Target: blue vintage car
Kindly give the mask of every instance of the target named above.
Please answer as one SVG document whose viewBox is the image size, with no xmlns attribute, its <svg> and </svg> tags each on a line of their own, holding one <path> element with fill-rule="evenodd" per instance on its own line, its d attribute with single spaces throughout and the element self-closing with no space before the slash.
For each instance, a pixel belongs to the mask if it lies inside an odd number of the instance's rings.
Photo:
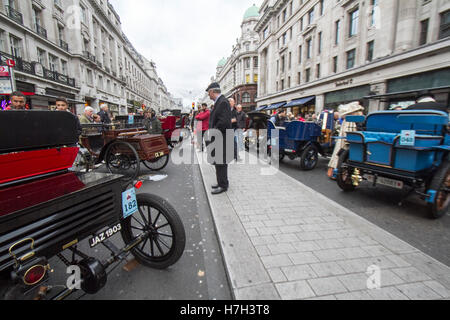
<svg viewBox="0 0 450 320">
<path fill-rule="evenodd" d="M 450 183 L 450 168 L 448 155 L 450 148 L 450 132 L 448 131 L 449 115 L 445 112 L 433 110 L 406 110 L 404 111 L 389 111 L 375 112 L 366 117 L 360 116 L 347 117 L 349 121 L 362 123 L 363 131 L 351 132 L 347 133 L 347 140 L 349 144 L 349 150 L 341 150 L 336 176 L 339 187 L 345 191 L 353 191 L 363 181 L 369 181 L 374 187 L 378 184 L 387 185 L 398 189 L 409 188 L 408 196 L 414 193 L 418 194 L 427 202 L 431 218 L 439 218 L 447 213 L 450 201 L 448 194 Z"/>
<path fill-rule="evenodd" d="M 317 166 L 319 155 L 328 156 L 332 154 L 335 143 L 333 138 L 334 126 L 333 111 L 323 111 L 320 116 L 318 122 L 306 122 L 296 121 L 286 122 L 283 127 L 276 127 L 272 121 L 268 120 L 268 133 L 269 145 L 275 145 L 279 148 L 280 156 L 280 160 L 284 159 L 286 156 L 293 160 L 300 157 L 300 166 L 302 170 L 312 170 Z M 279 136 L 277 140 L 272 134 L 274 130 L 278 130 Z"/>
</svg>

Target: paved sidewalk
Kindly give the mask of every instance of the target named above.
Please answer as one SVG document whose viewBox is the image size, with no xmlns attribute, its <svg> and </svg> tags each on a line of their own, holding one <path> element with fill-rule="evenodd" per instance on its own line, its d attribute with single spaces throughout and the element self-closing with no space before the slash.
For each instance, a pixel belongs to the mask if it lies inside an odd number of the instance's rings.
<svg viewBox="0 0 450 320">
<path fill-rule="evenodd" d="M 234 296 L 238 300 L 346 299 L 395 300 L 450 299 L 450 268 L 322 195 L 280 171 L 273 175 L 262 175 L 263 164 L 249 164 L 249 159 L 255 163 L 257 158 L 247 153 L 241 153 L 247 158 L 245 163 L 233 164 L 229 167 L 230 188 L 227 193 L 215 196 L 210 194 L 211 186 L 216 183 L 214 168 L 206 162 L 206 153 L 197 153 L 198 159 L 203 158 L 200 166 Z M 370 272 L 380 270 L 380 289 L 371 289 L 376 277 Z"/>
</svg>

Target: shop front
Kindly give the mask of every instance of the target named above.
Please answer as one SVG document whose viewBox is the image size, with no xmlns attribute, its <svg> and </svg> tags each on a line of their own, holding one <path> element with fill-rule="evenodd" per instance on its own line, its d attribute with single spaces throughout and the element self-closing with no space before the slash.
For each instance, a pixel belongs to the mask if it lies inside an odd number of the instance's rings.
<svg viewBox="0 0 450 320">
<path fill-rule="evenodd" d="M 444 69 L 436 70 L 407 76 L 399 78 L 391 79 L 387 80 L 387 89 L 385 94 L 367 97 L 367 98 L 380 100 L 383 104 L 385 109 L 391 109 L 397 107 L 407 108 L 409 106 L 415 103 L 418 96 L 424 93 L 432 93 L 436 99 L 436 101 L 450 107 L 450 68 L 446 68 Z"/>
<path fill-rule="evenodd" d="M 370 94 L 370 85 L 365 85 L 341 90 L 325 93 L 324 110 L 333 110 L 337 111 L 340 105 L 350 103 L 355 101 L 359 101 L 361 105 L 365 108 L 365 113 L 367 113 L 369 106 L 369 102 L 367 98 Z"/>
<path fill-rule="evenodd" d="M 293 100 L 284 106 L 284 108 L 288 108 L 288 112 L 291 112 L 297 118 L 300 114 L 303 117 L 314 114 L 315 112 L 316 106 L 315 102 L 316 98 L 315 96 L 309 96 L 311 97 L 307 97 Z"/>
</svg>

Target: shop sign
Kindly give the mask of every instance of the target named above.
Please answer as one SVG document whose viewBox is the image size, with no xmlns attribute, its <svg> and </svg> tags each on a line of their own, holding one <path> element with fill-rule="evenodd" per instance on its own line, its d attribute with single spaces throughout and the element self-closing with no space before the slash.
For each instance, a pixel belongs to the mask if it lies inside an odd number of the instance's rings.
<svg viewBox="0 0 450 320">
<path fill-rule="evenodd" d="M 9 68 L 6 66 L 0 66 L 0 77 L 8 77 L 10 76 L 9 72 Z"/>
<path fill-rule="evenodd" d="M 8 78 L 1 78 L 0 81 L 0 94 L 11 94 L 13 91 L 12 85 L 10 79 Z"/>
<path fill-rule="evenodd" d="M 353 79 L 349 79 L 345 80 L 339 81 L 335 83 L 336 87 L 345 86 L 345 85 L 349 85 L 353 84 Z"/>
</svg>

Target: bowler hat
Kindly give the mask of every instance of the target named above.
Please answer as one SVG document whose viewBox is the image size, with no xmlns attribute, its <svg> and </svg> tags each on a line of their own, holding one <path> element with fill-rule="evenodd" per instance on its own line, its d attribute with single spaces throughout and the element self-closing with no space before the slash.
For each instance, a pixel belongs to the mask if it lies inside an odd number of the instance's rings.
<svg viewBox="0 0 450 320">
<path fill-rule="evenodd" d="M 218 83 L 214 82 L 213 84 L 212 82 L 206 90 L 207 93 L 209 90 L 216 89 L 220 89 L 220 85 Z"/>
</svg>

